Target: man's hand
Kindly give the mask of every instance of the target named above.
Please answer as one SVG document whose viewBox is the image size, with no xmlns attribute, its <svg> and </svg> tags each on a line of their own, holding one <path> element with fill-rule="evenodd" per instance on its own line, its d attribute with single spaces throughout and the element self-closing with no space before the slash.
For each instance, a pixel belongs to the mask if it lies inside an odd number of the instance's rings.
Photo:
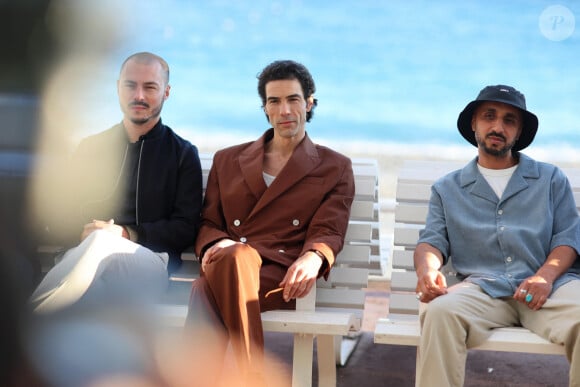
<svg viewBox="0 0 580 387">
<path fill-rule="evenodd" d="M 119 236 L 123 237 L 124 231 L 125 231 L 123 227 L 119 225 L 114 224 L 114 219 L 107 220 L 109 221 L 96 220 L 84 225 L 83 230 L 81 234 L 81 242 L 91 233 L 96 230 L 105 230 Z"/>
<path fill-rule="evenodd" d="M 513 295 L 514 299 L 527 305 L 531 310 L 538 310 L 544 305 L 552 291 L 554 281 L 569 269 L 573 265 L 577 258 L 576 250 L 569 246 L 565 245 L 561 245 L 554 248 L 548 256 L 545 262 L 536 273 L 535 275 L 529 277 L 522 282 Z"/>
<path fill-rule="evenodd" d="M 417 271 L 418 279 L 416 289 L 417 297 L 420 301 L 426 303 L 441 295 L 447 294 L 447 285 L 445 276 L 438 270 L 432 268 L 421 273 Z"/>
<path fill-rule="evenodd" d="M 434 247 L 426 243 L 419 243 L 415 249 L 414 258 L 414 263 L 418 280 L 416 288 L 417 299 L 422 302 L 429 302 L 437 297 L 447 293 L 447 285 L 445 276 L 439 270 L 442 264 L 443 260 L 441 253 Z"/>
<path fill-rule="evenodd" d="M 296 298 L 300 298 L 306 296 L 310 291 L 316 282 L 319 271 L 323 263 L 322 258 L 312 251 L 308 251 L 296 260 L 289 268 L 284 278 L 280 283 L 280 287 L 283 288 L 283 297 L 286 302 Z"/>
<path fill-rule="evenodd" d="M 550 282 L 540 275 L 536 274 L 536 275 L 529 277 L 523 281 L 513 295 L 514 299 L 527 305 L 530 309 L 539 310 L 547 300 L 552 290 L 552 283 Z"/>
<path fill-rule="evenodd" d="M 241 243 L 230 239 L 222 239 L 214 244 L 209 248 L 205 252 L 202 257 L 201 263 L 201 267 L 204 272 L 207 264 L 213 262 L 215 253 L 223 248 L 233 245 L 237 243 Z"/>
</svg>

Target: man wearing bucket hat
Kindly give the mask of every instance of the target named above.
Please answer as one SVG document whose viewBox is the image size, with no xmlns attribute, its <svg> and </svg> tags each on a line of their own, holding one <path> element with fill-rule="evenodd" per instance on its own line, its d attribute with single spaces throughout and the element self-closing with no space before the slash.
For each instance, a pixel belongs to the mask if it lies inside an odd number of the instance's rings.
<svg viewBox="0 0 580 387">
<path fill-rule="evenodd" d="M 467 349 L 481 344 L 496 327 L 521 325 L 551 341 L 564 345 L 570 365 L 570 385 L 580 385 L 580 258 L 580 221 L 569 182 L 561 170 L 552 165 L 536 161 L 520 152 L 532 143 L 538 127 L 538 118 L 526 109 L 525 96 L 511 86 L 498 85 L 485 87 L 474 101 L 470 102 L 460 114 L 457 123 L 459 131 L 466 140 L 477 147 L 477 157 L 461 169 L 453 172 L 434 182 L 425 229 L 421 231 L 414 258 L 417 275 L 417 299 L 429 304 L 421 317 L 422 332 L 416 382 L 418 386 L 463 386 Z M 439 269 L 449 263 L 457 274 L 458 283 L 448 287 L 446 279 Z"/>
</svg>

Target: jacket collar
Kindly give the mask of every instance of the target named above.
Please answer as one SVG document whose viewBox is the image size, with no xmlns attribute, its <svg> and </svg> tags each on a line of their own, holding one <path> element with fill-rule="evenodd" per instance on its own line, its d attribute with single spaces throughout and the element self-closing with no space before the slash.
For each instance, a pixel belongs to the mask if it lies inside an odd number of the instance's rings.
<svg viewBox="0 0 580 387">
<path fill-rule="evenodd" d="M 144 140 L 153 140 L 158 138 L 162 136 L 166 129 L 166 127 L 162 124 L 162 120 L 160 117 L 158 121 L 153 128 L 139 138 L 139 141 Z M 123 133 L 124 137 L 127 142 L 129 141 L 127 133 L 127 129 L 124 126 L 122 120 L 119 125 L 119 126 Z"/>
<path fill-rule="evenodd" d="M 507 186 L 501 199 L 505 200 L 530 186 L 527 179 L 538 179 L 540 175 L 537 162 L 524 154 L 518 153 L 519 163 Z M 479 196 L 494 202 L 498 201 L 497 197 L 477 167 L 477 157 L 476 157 L 462 169 L 460 175 L 460 181 L 461 187 L 465 188 L 471 185 L 470 192 L 475 195 Z"/>
<path fill-rule="evenodd" d="M 320 162 L 320 158 L 316 147 L 306 133 L 304 138 L 295 148 L 292 155 L 280 173 L 269 187 L 266 187 L 263 177 L 263 165 L 265 144 L 273 138 L 273 129 L 269 129 L 258 139 L 241 152 L 238 160 L 240 169 L 252 192 L 259 201 L 252 212 L 252 214 L 258 211 L 283 193 L 313 170 Z"/>
</svg>

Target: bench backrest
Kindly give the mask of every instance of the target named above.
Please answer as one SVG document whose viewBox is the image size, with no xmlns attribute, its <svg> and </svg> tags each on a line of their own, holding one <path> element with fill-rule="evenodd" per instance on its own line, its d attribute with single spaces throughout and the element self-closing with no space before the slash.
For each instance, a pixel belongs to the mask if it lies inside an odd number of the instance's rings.
<svg viewBox="0 0 580 387">
<path fill-rule="evenodd" d="M 431 191 L 431 185 L 440 177 L 452 171 L 463 167 L 469 161 L 422 161 L 415 160 L 404 162 L 399 174 L 396 193 L 395 226 L 394 230 L 391 284 L 391 292 L 389 308 L 389 313 L 397 315 L 417 315 L 419 310 L 419 303 L 415 296 L 415 288 L 417 280 L 413 262 L 413 254 L 418 238 L 420 229 L 424 228 Z M 562 168 L 568 177 L 573 190 L 577 205 L 580 201 L 580 169 L 572 168 Z M 448 274 L 448 280 L 454 281 L 451 270 L 443 267 L 442 271 Z"/>
<path fill-rule="evenodd" d="M 377 234 L 379 226 L 378 187 L 378 165 L 375 159 L 352 159 L 353 169 L 355 180 L 355 199 L 353 203 L 344 248 L 339 255 L 327 281 L 320 279 L 317 283 L 315 306 L 317 310 L 337 309 L 350 311 L 355 313 L 361 324 L 364 307 L 365 295 L 364 289 L 368 284 L 369 271 L 373 266 L 371 259 L 373 252 L 379 251 Z M 213 155 L 209 154 L 200 154 L 202 169 L 204 191 L 206 186 Z M 298 305 L 297 308 L 309 308 L 308 303 L 314 300 L 300 300 L 304 306 Z M 184 259 L 195 259 L 190 254 L 190 257 Z"/>
</svg>

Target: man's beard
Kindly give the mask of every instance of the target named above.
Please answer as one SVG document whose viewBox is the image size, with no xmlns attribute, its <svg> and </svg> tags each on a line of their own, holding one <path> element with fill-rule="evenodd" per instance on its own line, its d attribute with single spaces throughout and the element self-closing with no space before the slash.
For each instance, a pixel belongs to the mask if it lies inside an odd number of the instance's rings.
<svg viewBox="0 0 580 387">
<path fill-rule="evenodd" d="M 494 156 L 505 156 L 512 149 L 515 144 L 516 140 L 510 143 L 506 143 L 502 148 L 494 148 L 488 147 L 483 139 L 476 133 L 475 136 L 477 144 L 488 154 Z M 493 132 L 487 135 L 490 136 L 502 137 L 505 141 L 505 137 L 502 135 Z"/>
<path fill-rule="evenodd" d="M 144 117 L 138 118 L 130 118 L 130 120 L 133 124 L 137 125 L 141 125 L 145 124 L 151 120 L 152 118 L 157 117 L 159 116 L 162 110 L 163 104 L 163 100 L 158 106 L 153 109 L 150 115 Z"/>
</svg>

